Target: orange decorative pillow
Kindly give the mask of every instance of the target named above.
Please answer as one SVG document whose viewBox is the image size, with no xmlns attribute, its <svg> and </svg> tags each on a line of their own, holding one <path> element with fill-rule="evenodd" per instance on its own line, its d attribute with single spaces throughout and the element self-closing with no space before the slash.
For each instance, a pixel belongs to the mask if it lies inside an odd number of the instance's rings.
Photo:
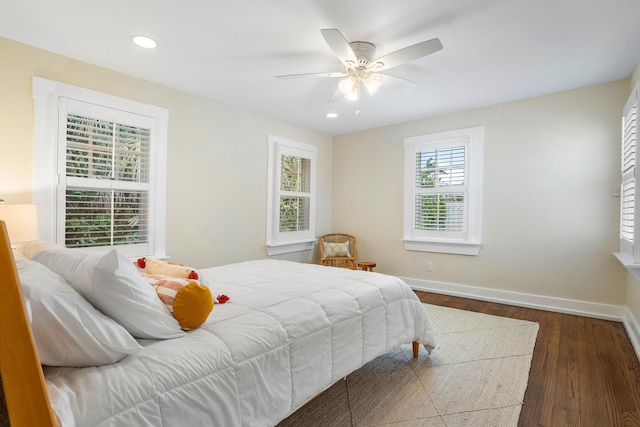
<svg viewBox="0 0 640 427">
<path fill-rule="evenodd" d="M 214 306 L 214 301 L 211 293 L 208 287 L 201 285 L 196 281 L 191 279 L 172 277 L 156 274 L 147 274 L 141 273 L 142 277 L 150 284 L 152 285 L 159 297 L 175 318 L 183 329 L 187 330 L 196 328 L 206 321 Z"/>
<path fill-rule="evenodd" d="M 199 277 L 196 271 L 191 267 L 186 266 L 170 262 L 149 258 L 141 258 L 136 261 L 139 268 L 146 269 L 147 274 L 156 274 L 173 277 L 193 279 L 198 280 Z"/>
</svg>

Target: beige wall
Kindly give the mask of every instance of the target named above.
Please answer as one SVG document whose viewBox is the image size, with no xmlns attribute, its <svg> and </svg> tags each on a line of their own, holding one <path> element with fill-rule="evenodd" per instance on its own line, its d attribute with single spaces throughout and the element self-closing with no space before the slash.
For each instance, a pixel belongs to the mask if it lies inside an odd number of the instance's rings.
<svg viewBox="0 0 640 427">
<path fill-rule="evenodd" d="M 612 190 L 619 187 L 619 164 L 620 112 L 629 92 L 629 80 L 606 84 L 336 137 L 334 141 L 333 231 L 349 231 L 359 237 L 359 259 L 377 261 L 378 271 L 415 279 L 468 285 L 533 294 L 618 305 L 624 305 L 626 298 L 626 271 L 612 255 L 618 245 L 618 198 L 612 196 Z M 484 165 L 483 247 L 478 257 L 406 251 L 402 245 L 403 157 L 403 137 L 464 128 L 485 126 Z M 426 261 L 433 262 L 433 272 L 425 272 Z"/>
<path fill-rule="evenodd" d="M 317 230 L 319 234 L 330 231 L 331 201 L 332 137 L 266 117 L 174 90 L 155 84 L 0 38 L 0 175 L 0 197 L 11 203 L 27 203 L 31 202 L 33 138 L 33 103 L 31 95 L 32 76 L 37 76 L 169 108 L 168 183 L 168 207 L 167 252 L 177 261 L 201 267 L 266 257 L 265 244 L 267 157 L 267 134 L 274 134 L 318 146 L 318 177 Z M 279 257 L 299 261 L 308 261 L 309 253 L 298 253 Z"/>
<path fill-rule="evenodd" d="M 640 281 L 636 280 L 631 274 L 628 274 L 627 282 L 628 286 L 627 293 L 627 305 L 631 311 L 637 322 L 640 323 Z"/>
</svg>

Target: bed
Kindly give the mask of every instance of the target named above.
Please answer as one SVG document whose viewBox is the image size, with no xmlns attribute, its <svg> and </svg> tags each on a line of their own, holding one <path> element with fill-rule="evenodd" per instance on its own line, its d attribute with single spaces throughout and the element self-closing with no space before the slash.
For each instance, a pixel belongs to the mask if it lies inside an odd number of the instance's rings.
<svg viewBox="0 0 640 427">
<path fill-rule="evenodd" d="M 31 280 L 27 272 L 43 270 L 36 260 L 13 260 L 15 254 L 7 243 L 5 226 L 0 223 L 0 261 L 3 294 L 10 310 L 2 310 L 0 321 L 15 327 L 3 328 L 0 349 L 0 365 L 10 419 L 13 425 L 114 426 L 172 426 L 193 425 L 222 426 L 273 426 L 333 384 L 380 355 L 412 342 L 415 357 L 418 351 L 430 351 L 435 345 L 432 327 L 424 307 L 408 286 L 398 278 L 381 274 L 275 260 L 257 260 L 198 270 L 202 281 L 214 293 L 230 296 L 228 303 L 215 305 L 205 323 L 174 338 L 160 339 L 136 338 L 134 343 L 121 342 L 121 347 L 138 346 L 119 361 L 93 366 L 42 366 L 41 354 L 46 360 L 46 351 L 38 351 L 38 337 L 44 333 L 34 321 L 38 315 L 32 303 L 24 303 L 24 282 Z"/>
</svg>

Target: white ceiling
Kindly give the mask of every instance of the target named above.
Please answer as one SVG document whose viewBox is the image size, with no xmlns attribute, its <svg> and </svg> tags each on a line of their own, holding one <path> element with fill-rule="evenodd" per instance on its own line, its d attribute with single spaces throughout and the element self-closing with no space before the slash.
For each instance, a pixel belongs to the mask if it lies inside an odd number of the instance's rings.
<svg viewBox="0 0 640 427">
<path fill-rule="evenodd" d="M 382 126 L 466 109 L 628 78 L 640 59 L 640 0 L 227 0 L 112 0 L 101 2 L 88 0 L 0 0 L 0 36 L 195 94 L 275 117 L 332 135 Z M 392 74 L 420 84 L 416 91 L 402 92 L 383 87 L 374 97 L 364 96 L 356 104 L 345 100 L 329 103 L 339 79 L 275 79 L 276 75 L 340 70 L 340 64 L 320 34 L 322 28 L 338 28 L 349 41 L 367 41 L 377 45 L 377 57 L 437 36 L 445 47 L 441 51 L 388 71 Z M 147 34 L 158 40 L 159 48 L 147 51 L 130 43 L 133 34 Z M 327 111 L 340 113 L 337 119 L 324 118 Z"/>
</svg>

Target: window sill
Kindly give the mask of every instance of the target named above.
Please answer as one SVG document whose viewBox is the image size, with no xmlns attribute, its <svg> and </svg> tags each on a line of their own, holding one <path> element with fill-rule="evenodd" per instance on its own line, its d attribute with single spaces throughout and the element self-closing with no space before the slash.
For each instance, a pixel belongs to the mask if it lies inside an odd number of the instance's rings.
<svg viewBox="0 0 640 427">
<path fill-rule="evenodd" d="M 406 250 L 415 251 L 432 252 L 475 256 L 479 255 L 481 247 L 481 242 L 440 241 L 427 241 L 421 240 L 403 239 L 405 248 Z"/>
<path fill-rule="evenodd" d="M 267 244 L 266 247 L 268 256 L 270 256 L 288 253 L 304 251 L 313 250 L 315 243 L 315 239 L 310 241 L 303 241 L 291 242 L 272 244 Z"/>
<path fill-rule="evenodd" d="M 614 252 L 613 254 L 618 260 L 628 271 L 636 280 L 640 281 L 640 264 L 634 263 L 633 258 L 629 254 L 622 252 Z"/>
</svg>

